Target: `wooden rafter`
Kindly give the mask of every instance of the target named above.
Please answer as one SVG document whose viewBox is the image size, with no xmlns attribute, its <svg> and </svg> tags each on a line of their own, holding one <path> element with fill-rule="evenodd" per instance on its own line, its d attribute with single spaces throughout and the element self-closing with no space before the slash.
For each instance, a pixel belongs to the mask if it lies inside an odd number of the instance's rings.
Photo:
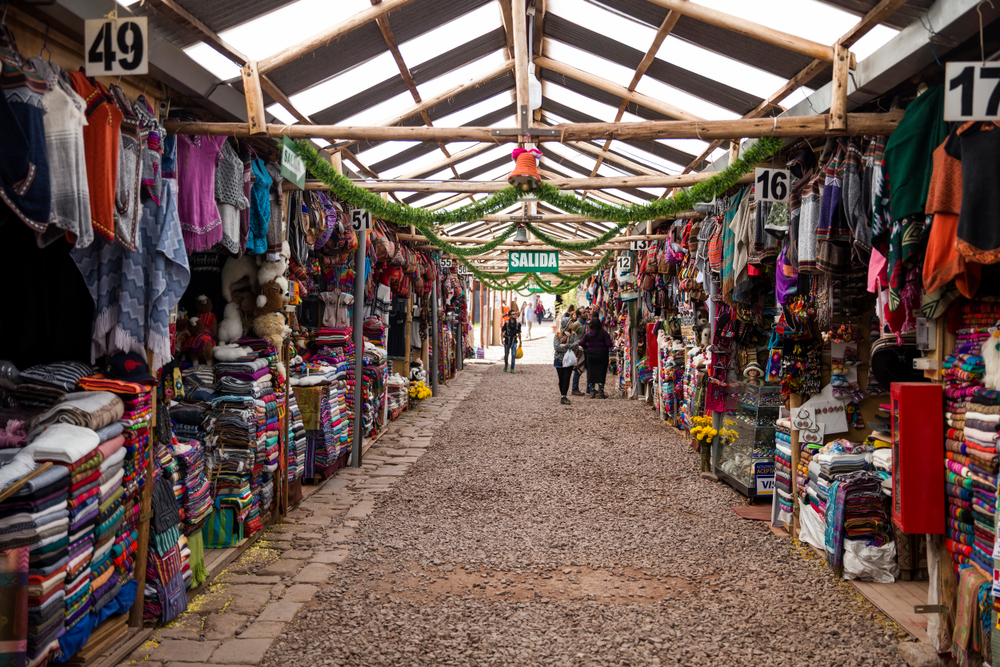
<svg viewBox="0 0 1000 667">
<path fill-rule="evenodd" d="M 648 0 L 652 3 L 702 22 L 776 46 L 780 48 L 832 63 L 834 58 L 832 47 L 787 33 L 686 0 Z"/>
<path fill-rule="evenodd" d="M 521 112 L 522 108 L 527 109 L 529 105 L 529 86 L 528 79 L 529 57 L 527 39 L 526 14 L 526 0 L 512 0 L 512 26 L 514 49 L 516 102 L 515 115 L 520 126 Z"/>
<path fill-rule="evenodd" d="M 815 59 L 777 90 L 743 118 L 760 118 L 800 87 L 811 80 L 828 65 L 827 61 Z M 882 0 L 874 7 L 857 23 L 836 42 L 850 47 L 903 6 L 908 0 Z M 684 169 L 683 174 L 695 169 L 723 142 L 717 140 L 712 142 L 706 150 Z"/>
<path fill-rule="evenodd" d="M 398 177 L 398 180 L 405 180 L 418 178 L 426 174 L 434 173 L 443 168 L 470 158 L 489 149 L 496 148 L 496 143 L 480 143 L 462 150 L 445 159 L 434 162 L 424 166 L 420 167 Z"/>
<path fill-rule="evenodd" d="M 538 56 L 535 60 L 536 65 L 571 78 L 617 96 L 623 100 L 642 106 L 662 114 L 668 117 L 683 120 L 700 121 L 705 119 L 673 105 L 643 94 L 635 92 L 603 78 L 584 71 L 562 62 L 554 60 L 544 56 Z"/>
<path fill-rule="evenodd" d="M 512 23 L 513 19 L 512 14 L 512 0 L 497 0 L 501 15 L 501 20 L 505 34 L 505 57 L 513 60 L 514 56 L 513 28 Z"/>
<path fill-rule="evenodd" d="M 316 34 L 294 46 L 285 49 L 260 61 L 259 65 L 261 73 L 267 73 L 284 66 L 349 33 L 356 29 L 414 1 L 415 0 L 385 0 L 378 5 L 368 8 L 355 14 L 338 24 Z"/>
</svg>

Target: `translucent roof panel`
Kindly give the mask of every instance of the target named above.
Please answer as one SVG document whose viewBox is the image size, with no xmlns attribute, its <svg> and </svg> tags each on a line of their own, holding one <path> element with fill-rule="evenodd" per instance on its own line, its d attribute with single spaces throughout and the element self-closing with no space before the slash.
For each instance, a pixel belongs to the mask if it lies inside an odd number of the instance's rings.
<svg viewBox="0 0 1000 667">
<path fill-rule="evenodd" d="M 494 4 L 489 3 L 437 28 L 399 45 L 399 50 L 407 66 L 411 68 L 488 32 L 502 26 L 498 9 Z"/>
<path fill-rule="evenodd" d="M 369 0 L 338 0 L 334 3 L 327 0 L 299 0 L 284 7 L 253 19 L 243 24 L 220 33 L 220 37 L 251 59 L 260 60 L 304 41 L 313 35 L 342 22 L 349 17 L 371 6 Z M 239 69 L 205 44 L 201 43 L 184 50 L 189 56 L 221 79 L 228 79 L 239 75 Z M 230 64 L 226 68 L 219 58 Z M 232 75 L 232 68 L 236 68 L 236 73 Z M 304 26 L 308 31 L 307 35 L 303 30 Z"/>
</svg>

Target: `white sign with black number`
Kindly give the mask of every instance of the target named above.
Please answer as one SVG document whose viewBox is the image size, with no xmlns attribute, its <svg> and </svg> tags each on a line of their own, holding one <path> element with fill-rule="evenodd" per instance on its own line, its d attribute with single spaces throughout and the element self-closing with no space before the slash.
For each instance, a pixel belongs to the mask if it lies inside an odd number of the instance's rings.
<svg viewBox="0 0 1000 667">
<path fill-rule="evenodd" d="M 148 74 L 148 20 L 144 17 L 128 17 L 119 19 L 93 19 L 85 21 L 85 71 L 88 76 L 141 75 Z"/>
<path fill-rule="evenodd" d="M 959 121 L 993 121 L 1000 120 L 1000 63 L 993 62 L 984 64 L 980 62 L 947 62 L 946 69 L 944 120 L 948 122 Z"/>
<path fill-rule="evenodd" d="M 630 244 L 630 249 L 636 251 L 646 251 L 649 246 L 649 241 L 645 240 L 640 240 L 638 241 L 632 241 Z"/>
<path fill-rule="evenodd" d="M 440 258 L 440 267 L 450 269 L 453 265 L 453 260 L 449 258 Z"/>
<path fill-rule="evenodd" d="M 469 271 L 467 266 L 463 264 L 459 264 L 457 268 L 457 273 L 459 276 L 463 276 L 468 275 Z"/>
<path fill-rule="evenodd" d="M 772 168 L 756 168 L 755 175 L 754 202 L 787 202 L 789 196 L 790 174 L 788 170 Z"/>
<path fill-rule="evenodd" d="M 350 212 L 351 229 L 356 232 L 372 230 L 373 226 L 372 216 L 366 209 L 352 208 Z"/>
<path fill-rule="evenodd" d="M 617 259 L 617 267 L 619 275 L 623 275 L 631 272 L 633 265 L 633 259 L 631 254 L 622 254 Z"/>
</svg>

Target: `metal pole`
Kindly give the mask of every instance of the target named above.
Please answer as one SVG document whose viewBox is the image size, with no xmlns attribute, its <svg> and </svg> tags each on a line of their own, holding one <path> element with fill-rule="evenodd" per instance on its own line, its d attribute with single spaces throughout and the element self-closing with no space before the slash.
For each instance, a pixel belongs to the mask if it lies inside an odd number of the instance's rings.
<svg viewBox="0 0 1000 667">
<path fill-rule="evenodd" d="M 433 350 L 431 366 L 431 384 L 432 396 L 438 396 L 439 374 L 439 358 L 440 354 L 438 328 L 438 301 L 439 281 L 435 278 L 432 293 L 432 346 Z"/>
<path fill-rule="evenodd" d="M 716 283 L 709 278 L 709 328 L 713 335 L 710 340 L 714 339 L 714 332 L 716 316 L 716 306 L 713 298 L 717 293 Z M 720 443 L 718 436 L 713 439 L 712 446 L 712 468 L 713 474 L 717 475 L 719 469 Z M 724 413 L 713 411 L 712 418 L 712 425 L 717 431 L 721 429 L 724 418 Z M 711 374 L 711 365 L 708 371 Z"/>
<path fill-rule="evenodd" d="M 353 342 L 355 351 L 354 394 L 354 427 L 351 454 L 351 466 L 357 468 L 361 466 L 361 455 L 363 423 L 362 411 L 363 377 L 364 368 L 363 363 L 363 336 L 364 306 L 366 273 L 365 269 L 366 249 L 366 230 L 362 229 L 358 232 L 358 245 L 355 256 L 355 268 L 356 272 L 354 290 Z"/>
</svg>

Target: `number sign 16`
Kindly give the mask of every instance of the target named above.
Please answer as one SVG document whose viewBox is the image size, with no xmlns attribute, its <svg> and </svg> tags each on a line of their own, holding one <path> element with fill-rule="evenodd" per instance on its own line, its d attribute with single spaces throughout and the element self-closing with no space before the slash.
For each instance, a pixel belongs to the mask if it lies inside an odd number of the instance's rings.
<svg viewBox="0 0 1000 667">
<path fill-rule="evenodd" d="M 944 115 L 944 120 L 949 122 L 981 120 L 992 121 L 1000 119 L 1000 63 L 962 62 L 947 62 L 946 67 L 946 77 Z"/>
<path fill-rule="evenodd" d="M 790 174 L 788 170 L 769 168 L 756 168 L 755 173 L 754 200 L 758 202 L 787 202 L 789 194 Z"/>
<path fill-rule="evenodd" d="M 144 17 L 131 17 L 126 19 L 113 20 L 109 19 L 94 19 L 85 21 L 86 71 L 87 76 L 124 75 L 142 75 L 148 73 L 148 20 Z"/>
<path fill-rule="evenodd" d="M 373 227 L 371 214 L 366 209 L 352 208 L 351 211 L 351 229 L 356 232 L 364 230 L 369 232 Z"/>
</svg>

